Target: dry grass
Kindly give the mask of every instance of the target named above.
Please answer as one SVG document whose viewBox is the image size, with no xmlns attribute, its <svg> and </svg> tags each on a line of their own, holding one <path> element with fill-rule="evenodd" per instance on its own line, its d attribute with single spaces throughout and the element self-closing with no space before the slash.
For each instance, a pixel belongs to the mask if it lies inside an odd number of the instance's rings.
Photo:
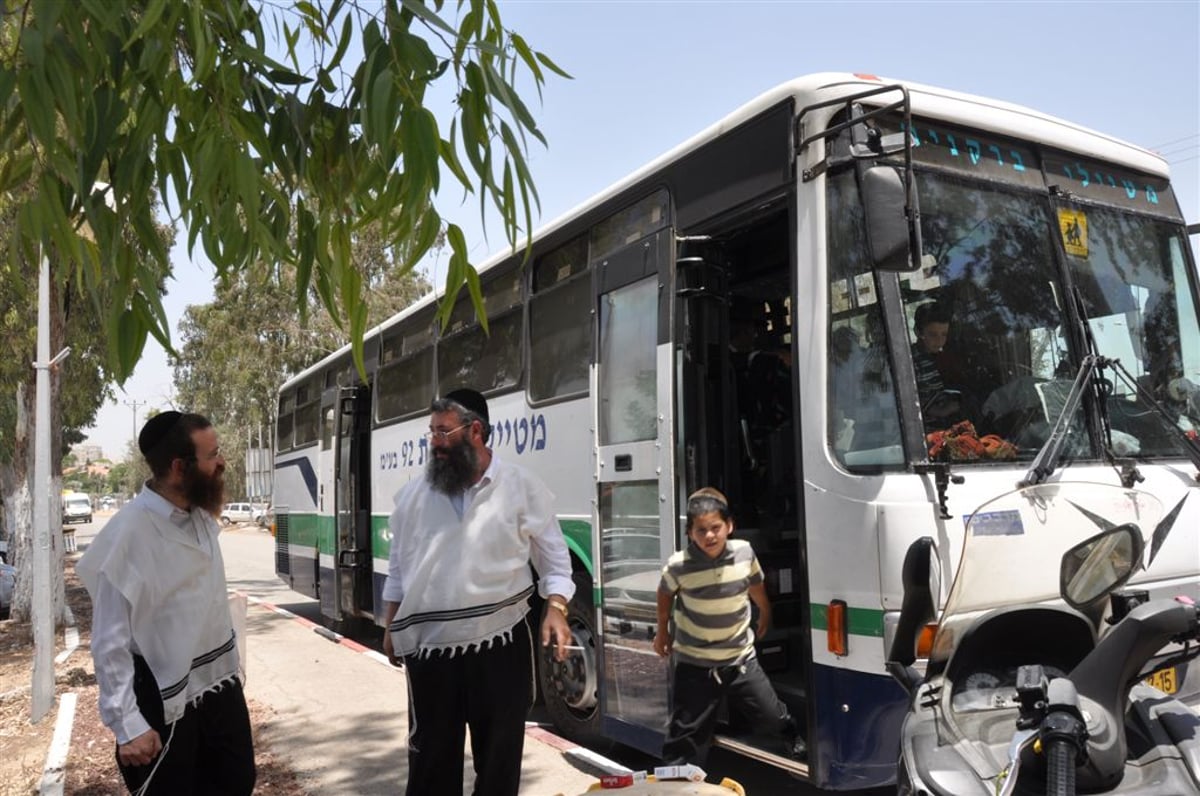
<svg viewBox="0 0 1200 796">
<path fill-rule="evenodd" d="M 100 721 L 97 705 L 97 688 L 89 652 L 91 605 L 87 593 L 74 574 L 73 560 L 68 560 L 66 575 L 67 600 L 76 619 L 81 646 L 62 664 L 55 667 L 56 695 L 73 692 L 78 695 L 67 765 L 65 792 L 69 796 L 97 796 L 126 793 L 115 762 L 114 737 Z M 35 725 L 30 722 L 33 651 L 32 634 L 28 624 L 0 620 L 0 796 L 27 796 L 37 793 L 54 729 L 56 709 Z M 259 737 L 258 727 L 274 719 L 272 708 L 251 701 L 249 708 L 254 729 L 258 779 L 255 793 L 264 796 L 303 796 L 309 792 L 293 771 Z"/>
</svg>

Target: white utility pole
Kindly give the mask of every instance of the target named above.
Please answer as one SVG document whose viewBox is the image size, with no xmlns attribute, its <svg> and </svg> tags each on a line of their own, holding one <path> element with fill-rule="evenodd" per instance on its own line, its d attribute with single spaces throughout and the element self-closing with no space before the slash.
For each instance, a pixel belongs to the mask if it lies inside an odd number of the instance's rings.
<svg viewBox="0 0 1200 796">
<path fill-rule="evenodd" d="M 51 569 L 50 500 L 60 500 L 61 496 L 51 494 L 51 463 L 50 459 L 51 421 L 50 371 L 70 352 L 67 347 L 51 360 L 49 354 L 49 264 L 44 252 L 41 257 L 39 280 L 36 375 L 35 456 L 33 490 L 32 598 L 30 606 L 34 640 L 34 657 L 32 679 L 31 722 L 36 723 L 50 710 L 54 699 L 54 619 L 51 592 L 52 574 Z"/>
<path fill-rule="evenodd" d="M 133 449 L 136 455 L 137 447 L 138 430 L 137 423 L 137 411 L 139 406 L 145 406 L 147 401 L 138 401 L 130 399 L 123 402 L 132 408 L 133 412 L 132 437 L 134 445 Z"/>
</svg>

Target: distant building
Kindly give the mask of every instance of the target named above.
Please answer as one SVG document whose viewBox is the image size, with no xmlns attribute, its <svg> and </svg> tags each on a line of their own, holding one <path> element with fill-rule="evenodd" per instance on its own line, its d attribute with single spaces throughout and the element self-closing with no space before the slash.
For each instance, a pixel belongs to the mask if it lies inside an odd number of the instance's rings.
<svg viewBox="0 0 1200 796">
<path fill-rule="evenodd" d="M 73 445 L 70 450 L 78 465 L 85 465 L 105 458 L 103 450 L 101 446 L 93 443 L 84 442 Z"/>
</svg>

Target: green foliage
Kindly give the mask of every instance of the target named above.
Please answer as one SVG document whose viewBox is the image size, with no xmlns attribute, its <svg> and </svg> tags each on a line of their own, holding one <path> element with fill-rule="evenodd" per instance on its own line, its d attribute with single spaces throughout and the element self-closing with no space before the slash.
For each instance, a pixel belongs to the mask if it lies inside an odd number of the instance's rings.
<svg viewBox="0 0 1200 796">
<path fill-rule="evenodd" d="M 246 497 L 245 448 L 262 440 L 266 448 L 271 446 L 278 388 L 285 380 L 347 344 L 347 335 L 320 312 L 303 317 L 291 299 L 296 285 L 292 267 L 259 265 L 218 287 L 213 303 L 189 307 L 180 325 L 181 342 L 174 363 L 175 404 L 205 415 L 215 424 L 227 463 L 226 486 L 231 500 Z M 352 236 L 351 254 L 365 285 L 368 329 L 394 315 L 431 289 L 419 275 L 398 267 L 405 253 L 386 244 L 378 224 L 371 224 Z"/>
<path fill-rule="evenodd" d="M 151 334 L 170 350 L 169 330 L 160 295 L 170 251 L 156 227 L 155 197 L 163 197 L 168 213 L 186 229 L 189 251 L 199 245 L 228 285 L 258 262 L 286 264 L 295 276 L 291 301 L 303 314 L 313 292 L 345 329 L 361 369 L 368 281 L 352 257 L 352 239 L 372 223 L 389 242 L 406 244 L 401 269 L 407 271 L 431 248 L 444 225 L 432 203 L 443 168 L 486 206 L 497 208 L 512 247 L 529 228 L 536 194 L 524 157 L 528 137 L 544 140 L 516 87 L 520 79 L 530 80 L 540 93 L 547 71 L 566 76 L 550 59 L 504 28 L 495 2 L 463 0 L 452 25 L 440 0 L 298 1 L 280 5 L 221 0 L 31 0 L 0 21 L 11 46 L 0 60 L 0 195 L 28 186 L 14 201 L 13 233 L 8 237 L 8 268 L 26 269 L 36 261 L 39 245 L 52 248 L 61 266 L 55 277 L 88 299 L 103 322 L 107 367 L 123 383 Z M 450 224 L 445 230 L 452 249 L 443 318 L 447 317 L 457 291 L 466 284 L 483 314 L 462 231 Z M 425 103 L 428 88 L 442 78 L 457 86 L 452 122 L 443 130 Z M 360 63 L 343 64 L 350 51 L 361 51 Z M 269 32 L 280 56 L 267 55 Z"/>
<path fill-rule="evenodd" d="M 127 497 L 131 497 L 139 491 L 143 485 L 151 476 L 149 468 L 132 438 L 126 444 L 123 460 L 112 467 L 109 472 L 106 485 L 106 493 Z M 158 413 L 153 411 L 146 416 L 151 416 Z"/>
</svg>

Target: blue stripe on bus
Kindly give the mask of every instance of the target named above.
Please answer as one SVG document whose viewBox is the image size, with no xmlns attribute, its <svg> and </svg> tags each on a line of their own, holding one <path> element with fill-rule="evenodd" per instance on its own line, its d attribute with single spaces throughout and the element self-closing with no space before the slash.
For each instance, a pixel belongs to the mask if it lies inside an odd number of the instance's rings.
<svg viewBox="0 0 1200 796">
<path fill-rule="evenodd" d="M 900 727 L 907 708 L 907 695 L 890 677 L 813 663 L 811 676 L 813 708 L 816 716 L 817 738 L 808 740 L 813 779 L 825 788 L 837 790 L 856 790 L 894 784 L 900 748 Z"/>
<path fill-rule="evenodd" d="M 297 467 L 308 491 L 314 506 L 317 502 L 317 492 L 318 488 L 317 477 L 310 461 L 307 457 L 301 457 L 284 462 L 278 462 L 275 468 L 277 472 L 288 467 Z"/>
</svg>

